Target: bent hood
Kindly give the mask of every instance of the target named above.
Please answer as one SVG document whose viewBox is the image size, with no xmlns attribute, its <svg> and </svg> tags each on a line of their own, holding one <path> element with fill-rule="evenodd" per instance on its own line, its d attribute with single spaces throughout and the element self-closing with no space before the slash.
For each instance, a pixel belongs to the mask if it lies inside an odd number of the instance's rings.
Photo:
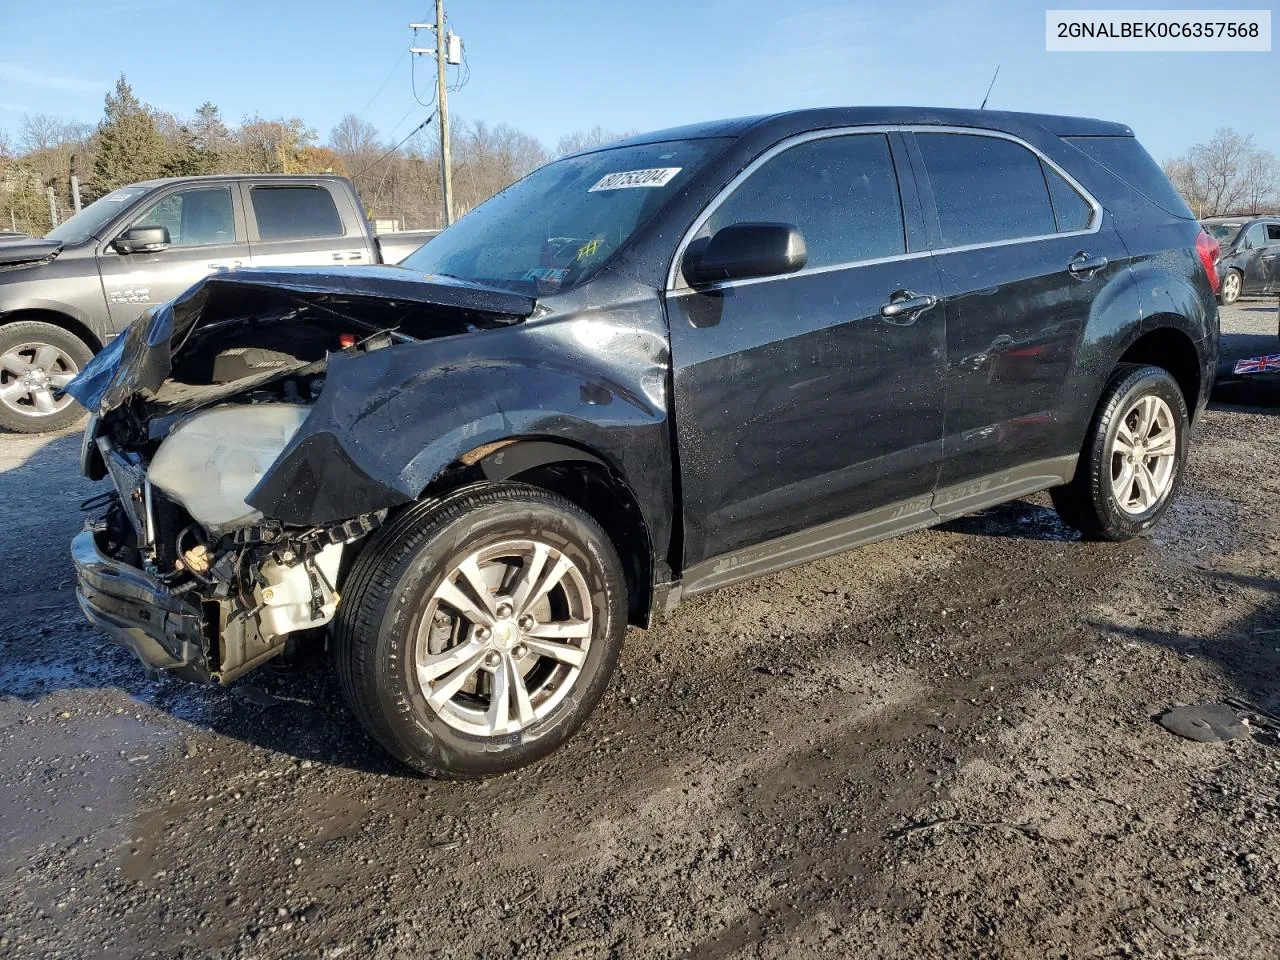
<svg viewBox="0 0 1280 960">
<path fill-rule="evenodd" d="M 51 259 L 59 253 L 63 245 L 60 241 L 27 237 L 0 240 L 0 266 L 9 266 L 36 263 Z"/>
<path fill-rule="evenodd" d="M 393 329 L 409 340 L 421 340 L 520 322 L 534 313 L 535 298 L 450 277 L 416 274 L 398 267 L 348 267 L 327 271 L 299 268 L 252 268 L 219 272 L 201 281 L 174 300 L 144 313 L 90 362 L 64 391 L 99 416 L 124 403 L 136 393 L 155 393 L 171 373 L 173 356 L 190 347 L 199 330 L 267 322 L 343 322 L 364 335 Z"/>
</svg>

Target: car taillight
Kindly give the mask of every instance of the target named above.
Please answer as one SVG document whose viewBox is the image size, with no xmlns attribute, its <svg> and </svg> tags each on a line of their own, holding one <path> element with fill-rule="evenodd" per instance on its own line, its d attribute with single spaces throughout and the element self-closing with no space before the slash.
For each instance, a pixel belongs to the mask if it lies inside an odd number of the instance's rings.
<svg viewBox="0 0 1280 960">
<path fill-rule="evenodd" d="M 1212 291 L 1215 295 L 1218 291 L 1220 283 L 1217 268 L 1217 262 L 1219 258 L 1220 248 L 1218 241 L 1202 230 L 1198 235 L 1195 243 L 1196 249 L 1202 263 Z"/>
</svg>

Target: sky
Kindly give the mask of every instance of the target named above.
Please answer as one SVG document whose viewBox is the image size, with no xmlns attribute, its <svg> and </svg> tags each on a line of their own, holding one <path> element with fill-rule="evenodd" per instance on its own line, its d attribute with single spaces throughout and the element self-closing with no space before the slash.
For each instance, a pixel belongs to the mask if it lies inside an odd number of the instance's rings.
<svg viewBox="0 0 1280 960">
<path fill-rule="evenodd" d="M 1001 69 L 988 105 L 992 108 L 1084 115 L 1129 123 L 1157 160 L 1176 156 L 1224 125 L 1254 136 L 1257 144 L 1280 155 L 1280 53 L 1048 53 L 1044 49 L 1044 8 L 1103 7 L 1101 2 L 886 2 L 834 3 L 817 0 L 596 0 L 446 0 L 450 26 L 464 41 L 471 79 L 449 99 L 454 118 L 510 124 L 553 147 L 561 135 L 598 124 L 615 131 L 648 130 L 703 120 L 811 106 L 893 104 L 977 107 L 998 64 Z M 215 102 L 230 122 L 257 112 L 265 117 L 300 116 L 325 139 L 344 114 L 356 113 L 375 125 L 385 143 L 399 140 L 430 112 L 415 101 L 411 85 L 410 21 L 434 20 L 433 2 L 297 0 L 60 0 L 56 3 L 0 0 L 0 129 L 16 136 L 23 114 L 40 112 L 94 124 L 101 118 L 103 95 L 123 71 L 141 99 L 160 109 L 188 117 L 205 99 Z M 418 95 L 429 101 L 435 61 L 421 56 L 417 65 Z M 1134 4 L 1129 6 L 1168 9 L 1212 6 L 1212 0 Z"/>
</svg>

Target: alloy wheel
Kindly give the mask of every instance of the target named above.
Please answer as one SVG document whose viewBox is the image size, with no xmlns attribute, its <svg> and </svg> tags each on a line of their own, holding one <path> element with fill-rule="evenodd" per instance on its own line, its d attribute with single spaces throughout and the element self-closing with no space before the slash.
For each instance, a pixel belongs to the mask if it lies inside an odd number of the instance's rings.
<svg viewBox="0 0 1280 960">
<path fill-rule="evenodd" d="M 0 356 L 0 403 L 23 416 L 43 416 L 57 413 L 75 401 L 69 396 L 54 397 L 54 391 L 65 387 L 79 371 L 77 364 L 65 351 L 51 344 L 35 342 L 16 344 Z"/>
<path fill-rule="evenodd" d="M 1137 399 L 1120 420 L 1111 448 L 1111 482 L 1113 495 L 1119 507 L 1124 513 L 1135 516 L 1145 513 L 1158 504 L 1171 487 L 1175 473 L 1177 449 L 1177 422 L 1169 405 L 1159 396 L 1148 394 Z"/>
<path fill-rule="evenodd" d="M 554 711 L 581 676 L 593 630 L 592 600 L 584 576 L 572 559 L 552 546 L 533 540 L 510 540 L 477 549 L 448 572 L 430 598 L 417 633 L 415 669 L 419 687 L 430 708 L 448 725 L 467 734 L 493 737 L 519 732 Z"/>
<path fill-rule="evenodd" d="M 1229 304 L 1235 302 L 1239 297 L 1241 285 L 1241 281 L 1240 274 L 1234 270 L 1229 270 L 1222 281 L 1221 295 L 1224 302 Z"/>
</svg>

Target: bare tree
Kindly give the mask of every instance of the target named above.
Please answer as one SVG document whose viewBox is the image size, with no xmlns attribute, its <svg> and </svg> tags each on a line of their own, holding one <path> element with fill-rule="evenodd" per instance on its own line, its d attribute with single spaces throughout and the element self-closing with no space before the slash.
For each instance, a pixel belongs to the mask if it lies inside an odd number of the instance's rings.
<svg viewBox="0 0 1280 960">
<path fill-rule="evenodd" d="M 370 123 L 353 114 L 346 114 L 331 132 L 329 142 L 334 151 L 341 155 L 353 157 L 368 153 L 375 153 L 381 150 L 377 129 Z"/>
<path fill-rule="evenodd" d="M 1215 212 L 1228 212 L 1239 206 L 1245 198 L 1244 171 L 1254 150 L 1252 135 L 1242 135 L 1229 128 L 1220 128 L 1207 143 L 1192 147 L 1191 157 L 1204 178 L 1207 202 Z"/>
<path fill-rule="evenodd" d="M 283 118 L 268 120 L 256 114 L 245 118 L 238 132 L 239 143 L 237 161 L 244 172 L 256 172 L 297 173 L 302 171 L 304 152 L 315 144 L 317 133 L 300 118 Z"/>
<path fill-rule="evenodd" d="M 557 144 L 555 153 L 557 157 L 603 146 L 633 135 L 634 131 L 630 132 L 617 132 L 609 131 L 598 124 L 588 130 L 579 130 L 561 137 Z"/>
<path fill-rule="evenodd" d="M 1251 135 L 1242 135 L 1230 128 L 1221 128 L 1207 141 L 1195 145 L 1183 156 L 1165 162 L 1164 169 L 1170 180 L 1199 217 L 1258 212 L 1277 202 L 1280 176 L 1274 154 L 1255 146 Z"/>
<path fill-rule="evenodd" d="M 1209 215 L 1206 211 L 1207 200 L 1193 162 L 1187 157 L 1167 159 L 1162 166 L 1164 173 L 1198 218 L 1202 218 Z"/>
<path fill-rule="evenodd" d="M 1275 155 L 1268 151 L 1256 148 L 1249 157 L 1244 170 L 1245 201 L 1248 212 L 1252 214 L 1260 213 L 1280 205 L 1280 174 Z"/>
<path fill-rule="evenodd" d="M 25 152 L 31 152 L 50 149 L 58 143 L 61 123 L 56 117 L 42 113 L 24 114 L 19 125 L 19 140 Z"/>
</svg>

